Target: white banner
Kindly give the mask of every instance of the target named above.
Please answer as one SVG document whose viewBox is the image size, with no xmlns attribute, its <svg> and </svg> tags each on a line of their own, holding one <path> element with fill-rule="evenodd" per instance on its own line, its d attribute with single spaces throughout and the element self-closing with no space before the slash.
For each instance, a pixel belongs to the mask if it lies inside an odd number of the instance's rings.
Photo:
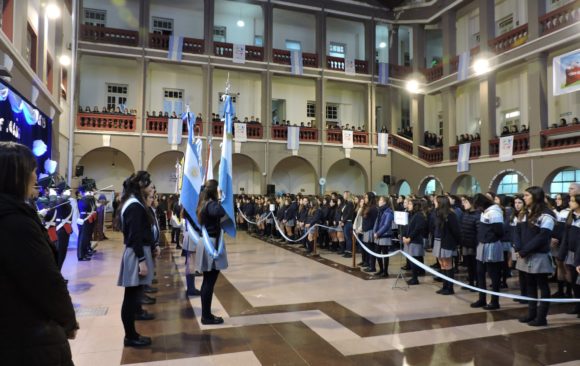
<svg viewBox="0 0 580 366">
<path fill-rule="evenodd" d="M 343 130 L 342 132 L 343 148 L 347 149 L 351 149 L 354 147 L 353 138 L 353 131 L 351 130 Z"/>
<path fill-rule="evenodd" d="M 378 136 L 378 154 L 381 155 L 388 155 L 388 133 L 379 133 Z"/>
<path fill-rule="evenodd" d="M 245 62 L 245 45 L 241 44 L 234 44 L 233 47 L 233 62 L 235 63 L 244 64 Z"/>
<path fill-rule="evenodd" d="M 291 126 L 287 127 L 287 149 L 290 150 L 297 151 L 299 148 L 299 135 L 300 131 L 299 127 L 295 126 Z"/>
<path fill-rule="evenodd" d="M 168 120 L 168 143 L 171 145 L 177 145 L 181 144 L 182 135 L 183 131 L 183 121 L 179 118 L 172 118 Z"/>
<path fill-rule="evenodd" d="M 458 156 L 457 163 L 457 171 L 458 173 L 465 172 L 469 171 L 469 167 L 470 149 L 471 143 L 465 143 L 460 145 L 459 146 Z"/>
<path fill-rule="evenodd" d="M 234 131 L 235 141 L 240 142 L 246 142 L 247 140 L 247 125 L 244 123 L 235 123 L 234 126 Z"/>
<path fill-rule="evenodd" d="M 512 134 L 511 136 L 507 136 L 503 137 L 500 138 L 499 147 L 499 161 L 504 162 L 513 160 L 513 141 L 514 137 Z"/>
<path fill-rule="evenodd" d="M 394 221 L 396 225 L 404 226 L 408 225 L 408 212 L 404 211 L 395 211 L 394 214 Z"/>
<path fill-rule="evenodd" d="M 553 58 L 553 91 L 554 95 L 562 95 L 580 90 L 580 49 Z"/>
<path fill-rule="evenodd" d="M 356 73 L 355 63 L 354 59 L 345 59 L 345 73 L 348 75 L 355 75 Z"/>
<path fill-rule="evenodd" d="M 460 81 L 467 79 L 469 75 L 470 56 L 470 52 L 466 51 L 459 55 L 458 66 L 457 75 L 457 79 Z"/>
</svg>

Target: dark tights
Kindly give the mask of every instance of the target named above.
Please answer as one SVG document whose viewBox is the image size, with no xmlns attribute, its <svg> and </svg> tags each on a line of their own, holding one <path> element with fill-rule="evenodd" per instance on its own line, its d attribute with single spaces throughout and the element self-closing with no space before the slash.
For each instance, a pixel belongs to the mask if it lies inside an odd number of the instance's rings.
<svg viewBox="0 0 580 366">
<path fill-rule="evenodd" d="M 387 276 L 388 274 L 389 261 L 389 257 L 385 258 L 379 258 L 373 257 L 373 262 L 375 258 L 378 262 L 379 266 L 379 269 L 385 273 Z M 375 247 L 375 251 L 380 254 L 388 254 L 389 252 L 390 246 L 376 245 Z"/>
<path fill-rule="evenodd" d="M 217 280 L 220 271 L 213 269 L 212 271 L 203 271 L 203 280 L 200 291 L 201 291 L 202 318 L 208 319 L 212 319 L 213 317 L 211 310 L 212 301 L 215 284 Z"/>
<path fill-rule="evenodd" d="M 463 261 L 467 268 L 468 279 L 468 283 L 473 286 L 475 282 L 476 278 L 476 259 L 475 255 L 463 255 Z"/>
<path fill-rule="evenodd" d="M 134 287 L 125 287 L 124 297 L 121 310 L 121 316 L 125 332 L 125 337 L 131 339 L 137 339 L 139 335 L 138 334 L 135 327 L 135 315 L 140 309 L 141 286 L 136 286 Z"/>
<path fill-rule="evenodd" d="M 485 262 L 477 261 L 477 277 L 478 287 L 482 289 L 486 289 L 486 272 L 491 279 L 492 283 L 492 291 L 496 292 L 500 292 L 500 278 L 501 272 L 502 262 Z M 495 295 L 491 295 L 491 304 L 499 304 L 499 298 Z M 486 302 L 486 294 L 479 292 L 479 300 Z"/>
</svg>

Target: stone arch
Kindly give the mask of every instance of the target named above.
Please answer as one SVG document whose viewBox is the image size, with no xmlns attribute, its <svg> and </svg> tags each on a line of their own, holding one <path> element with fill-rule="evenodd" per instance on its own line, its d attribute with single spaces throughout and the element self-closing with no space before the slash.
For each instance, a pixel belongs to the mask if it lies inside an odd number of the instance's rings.
<svg viewBox="0 0 580 366">
<path fill-rule="evenodd" d="M 444 187 L 440 179 L 433 175 L 429 175 L 424 177 L 419 185 L 418 190 L 418 195 L 423 196 L 429 194 L 443 194 L 444 190 Z M 428 189 L 435 189 L 428 193 L 425 191 Z M 434 181 L 436 183 L 430 183 Z M 434 187 L 431 185 L 434 184 Z"/>
<path fill-rule="evenodd" d="M 481 186 L 478 180 L 474 176 L 467 174 L 462 174 L 457 177 L 453 182 L 451 186 L 451 193 L 459 195 L 463 195 L 463 194 L 471 196 L 477 193 L 481 193 Z"/>
<path fill-rule="evenodd" d="M 345 158 L 337 161 L 330 166 L 326 174 L 326 180 L 325 191 L 330 192 L 334 191 L 338 192 L 342 192 L 346 190 L 350 191 L 355 194 L 362 194 L 366 192 L 368 179 L 366 172 L 363 166 L 354 160 Z"/>
<path fill-rule="evenodd" d="M 122 192 L 122 184 L 125 179 L 135 172 L 135 168 L 129 156 L 120 150 L 110 147 L 101 147 L 92 150 L 84 154 L 80 159 L 78 165 L 85 167 L 83 176 L 94 179 L 98 189 L 102 189 L 109 186 L 113 186 L 108 190 L 114 190 L 118 192 Z"/>
<path fill-rule="evenodd" d="M 494 176 L 490 182 L 489 186 L 489 190 L 498 194 L 510 194 L 522 192 L 524 190 L 529 186 L 529 179 L 521 172 L 514 169 L 506 169 L 499 172 Z M 506 182 L 502 185 L 502 181 L 508 176 L 513 177 L 517 176 L 517 181 L 513 182 Z M 503 189 L 498 192 L 501 185 L 507 189 L 508 187 L 510 188 L 509 192 Z"/>
<path fill-rule="evenodd" d="M 184 156 L 183 152 L 179 151 L 166 151 L 156 156 L 152 159 L 147 167 L 147 171 L 151 174 L 152 181 L 155 185 L 157 192 L 171 194 L 176 193 L 176 184 L 178 177 L 176 167 L 177 162 L 181 161 Z"/>
<path fill-rule="evenodd" d="M 270 183 L 275 185 L 276 192 L 291 193 L 297 193 L 302 192 L 306 194 L 316 194 L 318 185 L 316 170 L 309 161 L 301 157 L 296 156 L 292 156 L 283 159 L 278 162 L 272 171 Z"/>
<path fill-rule="evenodd" d="M 556 169 L 551 172 L 546 178 L 543 185 L 543 188 L 546 193 L 553 196 L 559 193 L 568 193 L 569 182 L 580 183 L 580 176 L 579 167 L 569 166 L 565 166 Z M 566 176 L 559 177 L 558 182 L 554 182 L 555 178 L 560 174 L 566 172 Z"/>
<path fill-rule="evenodd" d="M 262 175 L 258 163 L 251 157 L 247 155 L 238 153 L 234 153 L 232 156 L 232 175 L 233 173 L 232 181 L 234 194 L 261 194 L 262 188 L 261 189 Z M 219 170 L 220 162 L 219 159 L 213 167 L 214 178 L 218 180 L 219 174 Z"/>
<path fill-rule="evenodd" d="M 412 188 L 408 181 L 403 179 L 398 181 L 395 188 L 395 191 L 397 195 L 404 195 L 406 196 L 412 193 Z"/>
</svg>

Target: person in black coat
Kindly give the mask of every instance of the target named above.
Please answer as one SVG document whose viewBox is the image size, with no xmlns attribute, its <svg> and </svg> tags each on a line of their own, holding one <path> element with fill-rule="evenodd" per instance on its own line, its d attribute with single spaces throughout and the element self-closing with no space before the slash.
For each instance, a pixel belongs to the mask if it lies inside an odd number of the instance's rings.
<svg viewBox="0 0 580 366">
<path fill-rule="evenodd" d="M 317 236 L 319 227 L 315 227 L 315 225 L 320 224 L 322 219 L 322 212 L 319 206 L 318 200 L 316 198 L 312 198 L 310 201 L 308 210 L 306 218 L 304 222 L 305 224 L 305 230 L 308 230 L 308 235 L 306 243 L 306 249 L 309 254 L 313 251 L 314 241 Z"/>
<path fill-rule="evenodd" d="M 579 249 L 580 251 L 580 194 L 572 195 L 569 201 L 570 211 L 563 230 L 563 238 L 559 250 L 558 257 L 565 265 L 566 275 L 566 279 L 571 287 L 572 286 L 574 296 L 576 299 L 580 299 L 580 284 L 577 283 L 578 273 L 576 270 L 576 260 L 580 258 Z M 571 314 L 577 314 L 580 319 L 580 303 L 576 303 L 574 309 L 568 313 Z"/>
<path fill-rule="evenodd" d="M 435 200 L 435 219 L 433 236 L 434 240 L 433 255 L 437 257 L 441 266 L 441 272 L 449 278 L 454 278 L 453 263 L 453 257 L 457 256 L 457 250 L 461 241 L 461 236 L 460 223 L 457 216 L 451 206 L 448 196 L 437 196 Z M 443 287 L 435 293 L 443 295 L 450 295 L 454 294 L 453 284 L 448 281 L 443 281 Z"/>
<path fill-rule="evenodd" d="M 374 241 L 374 234 L 373 230 L 378 214 L 378 209 L 376 203 L 376 195 L 372 192 L 367 192 L 364 197 L 365 208 L 362 214 L 362 224 L 363 242 L 366 247 L 371 251 L 376 252 Z M 376 258 L 372 253 L 369 259 L 369 266 L 363 270 L 366 272 L 376 272 Z"/>
<path fill-rule="evenodd" d="M 328 219 L 330 212 L 330 196 L 326 196 L 322 198 L 322 202 L 320 206 L 321 214 L 321 224 L 325 226 L 331 226 L 328 221 Z M 329 232 L 327 228 L 320 227 L 318 231 L 319 232 L 318 239 L 319 247 L 323 249 L 328 248 L 330 239 Z"/>
<path fill-rule="evenodd" d="M 405 252 L 412 256 L 416 259 L 420 261 L 424 255 L 424 241 L 428 234 L 428 229 L 426 213 L 423 208 L 424 203 L 420 200 L 408 200 L 407 209 L 409 213 L 409 221 L 404 234 L 402 237 Z M 412 279 L 407 282 L 410 285 L 419 285 L 418 277 L 420 272 L 420 267 L 411 262 L 412 275 Z"/>
<path fill-rule="evenodd" d="M 473 204 L 473 198 L 468 196 L 463 196 L 461 200 L 464 210 L 461 222 L 461 230 L 462 242 L 461 242 L 463 258 L 465 264 L 467 268 L 468 280 L 469 285 L 474 286 L 476 278 L 476 249 L 478 244 L 477 239 L 477 228 L 481 213 L 480 211 L 474 209 Z"/>
<path fill-rule="evenodd" d="M 0 364 L 8 366 L 33 365 L 40 366 L 74 366 L 68 339 L 74 339 L 79 328 L 70 296 L 64 279 L 57 265 L 57 256 L 56 249 L 50 242 L 46 231 L 39 219 L 35 209 L 24 201 L 35 195 L 36 175 L 36 160 L 31 151 L 23 145 L 10 142 L 0 142 L 0 169 L 3 177 L 0 181 L 0 231 L 2 235 L 0 255 L 0 292 L 2 296 L 0 303 Z"/>
</svg>

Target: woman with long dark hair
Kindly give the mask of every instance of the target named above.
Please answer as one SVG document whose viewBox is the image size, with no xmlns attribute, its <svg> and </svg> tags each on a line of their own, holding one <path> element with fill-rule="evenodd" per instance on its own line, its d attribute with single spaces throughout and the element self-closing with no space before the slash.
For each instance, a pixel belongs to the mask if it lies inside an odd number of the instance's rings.
<svg viewBox="0 0 580 366">
<path fill-rule="evenodd" d="M 118 285 L 125 288 L 124 296 L 121 313 L 125 334 L 124 345 L 136 347 L 147 346 L 151 344 L 151 338 L 142 336 L 136 331 L 135 325 L 136 315 L 143 320 L 149 320 L 153 319 L 152 315 L 141 311 L 140 304 L 144 285 L 151 285 L 154 271 L 151 249 L 155 240 L 155 218 L 147 206 L 147 198 L 153 193 L 154 189 L 149 172 L 139 170 L 124 181 L 119 216 L 125 244 L 118 281 Z"/>
<path fill-rule="evenodd" d="M 474 286 L 476 279 L 476 249 L 478 244 L 477 237 L 477 227 L 480 220 L 481 212 L 477 210 L 473 207 L 473 198 L 468 196 L 462 196 L 461 200 L 464 210 L 461 222 L 461 235 L 462 239 L 461 241 L 463 260 L 467 268 L 468 280 L 469 285 Z"/>
<path fill-rule="evenodd" d="M 224 246 L 220 248 L 221 222 L 221 218 L 226 214 L 224 209 L 221 205 L 221 194 L 216 180 L 207 180 L 205 186 L 201 193 L 197 209 L 198 220 L 201 226 L 207 231 L 209 241 L 207 244 L 203 237 L 199 240 L 196 252 L 196 268 L 203 273 L 203 280 L 201 288 L 201 300 L 202 314 L 201 323 L 207 325 L 220 324 L 224 323 L 223 318 L 215 316 L 211 312 L 211 306 L 215 284 L 219 275 L 220 271 L 228 267 L 227 253 Z M 213 252 L 215 250 L 215 255 L 209 252 L 205 245 L 211 246 Z"/>
<path fill-rule="evenodd" d="M 524 200 L 523 195 L 519 194 L 514 197 L 514 209 L 512 213 L 511 221 L 512 235 L 512 248 L 513 256 L 516 261 L 516 267 L 517 265 L 517 258 L 515 258 L 515 248 L 519 246 L 518 225 L 522 225 L 519 219 L 525 210 L 525 204 Z M 521 296 L 526 296 L 527 290 L 526 273 L 522 271 L 518 271 L 518 275 L 520 291 Z M 524 304 L 528 304 L 526 300 L 515 299 L 514 301 Z"/>
<path fill-rule="evenodd" d="M 486 272 L 492 280 L 492 289 L 495 293 L 500 291 L 500 280 L 502 263 L 504 259 L 503 250 L 503 245 L 500 240 L 504 234 L 504 215 L 502 209 L 491 199 L 489 195 L 475 194 L 473 203 L 474 207 L 482 212 L 479 223 L 477 235 L 478 243 L 476 251 L 477 269 L 477 277 L 478 287 L 482 289 L 486 289 Z M 480 291 L 478 300 L 470 305 L 473 308 L 482 308 L 486 310 L 495 310 L 500 308 L 498 296 L 492 294 L 490 303 L 486 304 L 486 294 Z"/>
<path fill-rule="evenodd" d="M 26 146 L 11 142 L 0 142 L 0 171 L 2 175 L 0 182 L 0 232 L 2 236 L 2 249 L 0 253 L 0 290 L 2 294 L 2 310 L 0 314 L 0 364 L 7 365 L 72 366 L 73 362 L 68 339 L 74 339 L 79 326 L 76 320 L 74 308 L 64 279 L 57 265 L 57 251 L 50 241 L 46 230 L 40 221 L 35 209 L 25 202 L 38 194 L 35 188 L 37 179 L 36 171 L 37 167 L 35 157 Z"/>
<path fill-rule="evenodd" d="M 377 218 L 378 212 L 376 205 L 376 198 L 374 192 L 367 192 L 364 197 L 365 207 L 362 217 L 362 222 L 363 242 L 367 248 L 374 252 L 376 252 L 375 246 L 373 242 L 373 229 Z M 371 254 L 369 260 L 369 266 L 363 270 L 366 272 L 376 272 L 376 257 Z"/>
<path fill-rule="evenodd" d="M 580 194 L 577 194 L 570 197 L 569 203 L 570 211 L 565 224 L 562 243 L 560 247 L 559 258 L 565 265 L 566 275 L 566 279 L 569 285 L 572 286 L 574 296 L 576 299 L 580 299 L 580 284 L 577 283 L 578 277 L 578 273 L 576 270 L 576 262 L 580 262 L 577 258 L 580 259 L 580 255 L 576 255 L 580 247 Z M 580 303 L 576 303 L 573 309 L 567 314 L 577 314 L 580 319 Z"/>
<path fill-rule="evenodd" d="M 550 252 L 550 245 L 552 233 L 555 225 L 555 215 L 548 207 L 545 201 L 545 194 L 542 188 L 534 186 L 526 189 L 524 193 L 524 199 L 527 209 L 520 218 L 524 224 L 518 226 L 519 230 L 518 248 L 516 248 L 516 253 L 519 258 L 517 269 L 526 272 L 527 280 L 527 296 L 531 298 L 538 298 L 538 288 L 542 298 L 550 298 L 550 290 L 547 277 L 554 272 Z M 520 322 L 527 323 L 531 326 L 544 326 L 548 324 L 546 319 L 549 308 L 549 302 L 544 302 L 528 301 L 528 315 L 520 318 Z"/>
<path fill-rule="evenodd" d="M 393 234 L 392 227 L 394 219 L 394 214 L 391 199 L 387 196 L 380 196 L 379 198 L 377 218 L 375 222 L 373 230 L 376 252 L 380 254 L 387 254 L 392 244 L 392 240 Z M 376 276 L 388 277 L 389 257 L 385 258 L 378 258 L 379 268 L 379 272 L 375 273 Z"/>
<path fill-rule="evenodd" d="M 423 202 L 420 200 L 414 199 L 407 202 L 407 210 L 409 214 L 409 222 L 407 226 L 405 234 L 402 237 L 405 252 L 420 261 L 424 255 L 424 241 L 428 234 L 427 218 L 423 208 Z M 419 285 L 418 277 L 420 272 L 420 267 L 412 262 L 410 264 L 412 272 L 412 279 L 407 282 L 410 285 Z"/>
<path fill-rule="evenodd" d="M 306 244 L 306 249 L 308 253 L 312 252 L 314 248 L 314 241 L 317 237 L 318 229 L 315 225 L 320 224 L 322 216 L 318 201 L 316 198 L 311 198 L 307 214 L 305 221 L 305 229 L 308 233 Z"/>
<path fill-rule="evenodd" d="M 557 291 L 550 296 L 556 298 L 571 297 L 572 293 L 572 288 L 566 280 L 566 270 L 564 262 L 559 259 L 559 250 L 561 246 L 566 223 L 570 212 L 569 205 L 570 197 L 566 194 L 558 194 L 555 199 L 556 203 L 553 211 L 556 216 L 556 222 L 555 227 L 552 233 L 551 244 L 551 249 L 552 257 L 555 259 L 556 269 L 554 276 L 557 281 L 558 285 Z"/>
<path fill-rule="evenodd" d="M 457 216 L 452 208 L 448 197 L 441 195 L 436 197 L 435 201 L 435 221 L 433 237 L 434 237 L 433 254 L 438 260 L 440 264 L 442 273 L 450 278 L 454 279 L 453 263 L 453 259 L 457 254 L 457 248 L 459 247 L 461 240 L 460 224 Z M 443 295 L 450 295 L 454 294 L 453 284 L 448 281 L 443 281 L 443 287 L 435 293 Z"/>
</svg>

